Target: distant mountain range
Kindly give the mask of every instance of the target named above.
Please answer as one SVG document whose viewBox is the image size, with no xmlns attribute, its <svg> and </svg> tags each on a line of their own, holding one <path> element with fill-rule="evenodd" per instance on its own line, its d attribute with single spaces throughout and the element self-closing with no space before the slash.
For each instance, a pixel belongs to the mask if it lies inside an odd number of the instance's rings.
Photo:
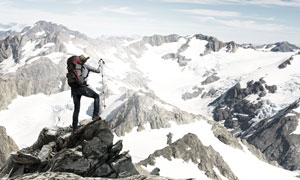
<svg viewBox="0 0 300 180">
<path fill-rule="evenodd" d="M 297 173 L 292 171 L 300 169 L 300 141 L 299 110 L 300 80 L 300 48 L 295 45 L 285 42 L 256 46 L 249 44 L 239 44 L 233 41 L 224 42 L 214 37 L 199 34 L 184 36 L 173 34 L 165 36 L 161 35 L 138 37 L 101 37 L 94 39 L 64 26 L 49 22 L 40 21 L 31 27 L 25 27 L 22 32 L 0 32 L 0 125 L 5 127 L 8 135 L 12 137 L 20 148 L 31 146 L 35 141 L 43 128 L 49 126 L 66 127 L 70 125 L 72 120 L 73 103 L 70 94 L 70 89 L 66 82 L 66 61 L 69 56 L 83 54 L 90 57 L 87 63 L 95 67 L 101 57 L 105 60 L 103 87 L 101 75 L 90 73 L 88 84 L 101 96 L 101 116 L 109 122 L 109 126 L 115 137 L 115 141 L 123 140 L 124 151 L 128 150 L 135 164 L 149 172 L 158 167 L 160 175 L 177 179 L 197 178 L 202 179 L 252 179 L 296 179 Z M 93 106 L 90 99 L 82 97 L 80 117 L 81 121 L 90 118 Z M 102 108 L 105 102 L 106 108 Z M 82 176 L 82 172 L 77 174 Z"/>
</svg>

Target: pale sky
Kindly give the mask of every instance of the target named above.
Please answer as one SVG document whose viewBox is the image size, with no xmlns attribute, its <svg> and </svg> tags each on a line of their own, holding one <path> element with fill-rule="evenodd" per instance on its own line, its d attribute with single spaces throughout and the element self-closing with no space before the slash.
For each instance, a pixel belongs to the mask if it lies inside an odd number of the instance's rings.
<svg viewBox="0 0 300 180">
<path fill-rule="evenodd" d="M 149 35 L 158 34 L 163 35 L 174 34 L 185 35 L 202 34 L 216 37 L 223 41 L 235 41 L 239 43 L 248 43 L 259 44 L 272 43 L 282 41 L 288 41 L 293 44 L 300 45 L 300 0 L 0 0 L 0 30 L 4 30 L 13 29 L 20 30 L 26 25 L 31 25 L 40 20 L 44 20 L 63 25 L 73 30 L 79 31 L 91 37 L 98 37 L 102 35 Z"/>
</svg>

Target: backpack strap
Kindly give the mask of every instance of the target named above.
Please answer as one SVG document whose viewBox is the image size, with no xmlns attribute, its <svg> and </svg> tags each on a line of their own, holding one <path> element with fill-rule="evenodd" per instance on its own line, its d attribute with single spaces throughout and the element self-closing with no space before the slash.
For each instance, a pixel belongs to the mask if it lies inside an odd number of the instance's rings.
<svg viewBox="0 0 300 180">
<path fill-rule="evenodd" d="M 81 59 L 77 56 L 74 60 L 73 62 L 75 65 L 75 68 L 76 66 L 76 64 L 79 64 L 80 60 Z M 76 76 L 78 82 L 80 83 L 80 78 L 76 70 L 76 68 L 75 69 L 74 67 L 73 71 Z"/>
</svg>

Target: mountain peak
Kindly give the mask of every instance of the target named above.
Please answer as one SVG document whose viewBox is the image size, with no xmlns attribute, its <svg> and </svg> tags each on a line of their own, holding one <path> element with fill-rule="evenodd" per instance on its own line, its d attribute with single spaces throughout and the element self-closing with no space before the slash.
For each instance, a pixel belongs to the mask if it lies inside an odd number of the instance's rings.
<svg viewBox="0 0 300 180">
<path fill-rule="evenodd" d="M 281 41 L 283 42 L 276 42 L 274 45 L 276 46 L 270 50 L 272 51 L 275 52 L 294 52 L 298 50 L 300 50 L 300 48 L 293 44 L 290 44 L 290 43 L 286 41 Z"/>
</svg>

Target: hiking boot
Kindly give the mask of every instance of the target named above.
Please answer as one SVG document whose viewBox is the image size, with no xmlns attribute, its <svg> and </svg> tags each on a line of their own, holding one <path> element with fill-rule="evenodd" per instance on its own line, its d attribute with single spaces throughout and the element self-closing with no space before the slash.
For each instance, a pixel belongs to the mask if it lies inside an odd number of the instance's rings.
<svg viewBox="0 0 300 180">
<path fill-rule="evenodd" d="M 80 128 L 76 128 L 78 129 L 73 129 L 73 134 L 78 134 L 80 132 Z"/>
<path fill-rule="evenodd" d="M 102 120 L 102 118 L 98 115 L 95 116 L 91 119 L 94 121 L 98 120 Z"/>
</svg>

